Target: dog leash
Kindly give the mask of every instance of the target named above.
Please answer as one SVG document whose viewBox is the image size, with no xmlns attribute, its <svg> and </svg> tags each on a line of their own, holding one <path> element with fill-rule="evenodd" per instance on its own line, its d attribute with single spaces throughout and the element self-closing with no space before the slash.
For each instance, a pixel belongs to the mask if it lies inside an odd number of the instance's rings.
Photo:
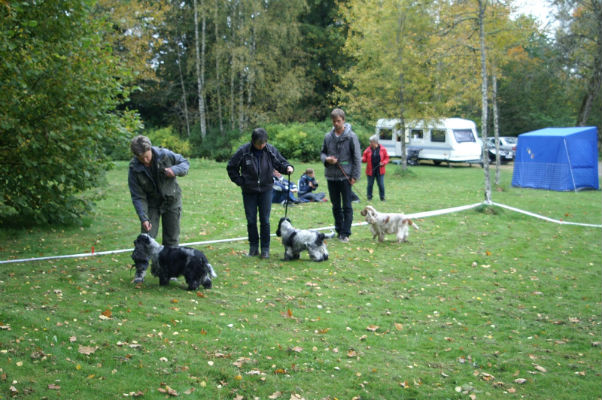
<svg viewBox="0 0 602 400">
<path fill-rule="evenodd" d="M 286 198 L 285 203 L 285 218 L 287 218 L 288 205 L 290 200 L 290 188 L 291 184 L 290 175 L 290 171 L 288 174 L 288 181 Z"/>
<path fill-rule="evenodd" d="M 346 173 L 339 162 L 337 160 L 336 166 L 337 164 L 337 166 L 343 174 L 349 183 L 351 187 L 351 190 L 354 194 L 353 189 L 353 185 L 351 181 L 351 179 Z M 359 196 L 356 192 L 356 194 L 358 197 L 359 199 Z M 365 199 L 364 200 L 365 202 Z"/>
</svg>

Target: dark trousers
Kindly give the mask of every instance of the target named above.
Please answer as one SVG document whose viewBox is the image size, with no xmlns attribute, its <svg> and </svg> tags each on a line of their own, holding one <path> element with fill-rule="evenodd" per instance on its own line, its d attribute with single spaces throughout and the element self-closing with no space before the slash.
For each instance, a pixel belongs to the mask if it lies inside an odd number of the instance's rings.
<svg viewBox="0 0 602 400">
<path fill-rule="evenodd" d="M 180 224 L 181 212 L 181 207 L 175 206 L 162 211 L 159 207 L 149 207 L 148 212 L 149 219 L 152 226 L 150 231 L 148 232 L 141 226 L 141 233 L 148 233 L 151 237 L 156 238 L 158 234 L 160 220 L 162 224 L 162 245 L 170 247 L 177 247 L 179 244 Z"/>
<path fill-rule="evenodd" d="M 257 248 L 260 243 L 262 250 L 268 250 L 270 246 L 270 216 L 272 200 L 272 190 L 260 193 L 243 193 L 243 201 L 247 223 L 248 240 L 251 248 Z M 259 213 L 260 230 L 258 235 L 257 222 L 257 214 Z"/>
<path fill-rule="evenodd" d="M 383 176 L 379 174 L 377 175 L 371 176 L 367 176 L 367 196 L 368 200 L 371 200 L 373 196 L 373 188 L 375 179 L 378 185 L 380 200 L 385 200 L 384 174 Z"/>
<path fill-rule="evenodd" d="M 352 197 L 352 191 L 351 184 L 346 180 L 328 180 L 328 188 L 332 206 L 332 210 L 335 222 L 335 229 L 339 236 L 340 237 L 349 237 L 351 234 L 351 227 L 353 218 Z"/>
</svg>

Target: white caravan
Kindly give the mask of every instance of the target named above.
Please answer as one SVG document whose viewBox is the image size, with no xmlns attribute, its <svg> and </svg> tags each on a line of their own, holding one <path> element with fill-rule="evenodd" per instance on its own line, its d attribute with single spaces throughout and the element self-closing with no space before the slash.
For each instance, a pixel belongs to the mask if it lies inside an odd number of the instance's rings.
<svg viewBox="0 0 602 400">
<path fill-rule="evenodd" d="M 408 163 L 416 164 L 421 160 L 432 160 L 436 165 L 443 161 L 450 163 L 454 162 L 473 163 L 481 163 L 482 146 L 481 141 L 478 137 L 475 123 L 470 120 L 458 118 L 447 118 L 436 120 L 412 120 L 406 121 L 405 137 Z M 379 137 L 379 143 L 385 147 L 391 157 L 401 157 L 401 142 L 400 119 L 378 119 L 376 126 L 376 133 Z"/>
</svg>

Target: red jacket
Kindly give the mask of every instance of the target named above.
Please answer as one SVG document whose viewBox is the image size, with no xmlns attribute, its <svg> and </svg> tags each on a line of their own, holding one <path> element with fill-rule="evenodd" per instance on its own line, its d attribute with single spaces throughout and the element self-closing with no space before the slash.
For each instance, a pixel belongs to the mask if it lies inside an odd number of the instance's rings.
<svg viewBox="0 0 602 400">
<path fill-rule="evenodd" d="M 369 146 L 363 153 L 362 158 L 362 162 L 367 163 L 366 170 L 366 175 L 372 176 L 372 172 L 373 168 L 372 163 L 372 148 Z M 380 170 L 380 175 L 385 175 L 385 166 L 389 161 L 389 156 L 385 148 L 379 145 L 379 150 L 381 163 Z"/>
</svg>

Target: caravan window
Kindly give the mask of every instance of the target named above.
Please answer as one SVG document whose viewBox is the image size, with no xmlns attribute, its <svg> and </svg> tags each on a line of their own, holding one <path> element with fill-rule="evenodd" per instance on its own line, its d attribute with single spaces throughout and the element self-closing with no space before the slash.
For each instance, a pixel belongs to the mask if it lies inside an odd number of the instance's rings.
<svg viewBox="0 0 602 400">
<path fill-rule="evenodd" d="M 381 128 L 379 132 L 380 138 L 380 140 L 392 140 L 393 136 L 393 129 Z"/>
<path fill-rule="evenodd" d="M 411 136 L 409 136 L 413 139 L 423 139 L 423 130 L 419 129 L 412 129 L 411 132 Z"/>
<path fill-rule="evenodd" d="M 475 138 L 473 134 L 473 131 L 469 129 L 454 129 L 453 131 L 455 139 L 457 143 L 472 142 L 476 142 Z"/>
<path fill-rule="evenodd" d="M 445 142 L 445 136 L 446 130 L 434 129 L 432 130 L 431 131 L 431 141 L 434 142 Z"/>
</svg>

